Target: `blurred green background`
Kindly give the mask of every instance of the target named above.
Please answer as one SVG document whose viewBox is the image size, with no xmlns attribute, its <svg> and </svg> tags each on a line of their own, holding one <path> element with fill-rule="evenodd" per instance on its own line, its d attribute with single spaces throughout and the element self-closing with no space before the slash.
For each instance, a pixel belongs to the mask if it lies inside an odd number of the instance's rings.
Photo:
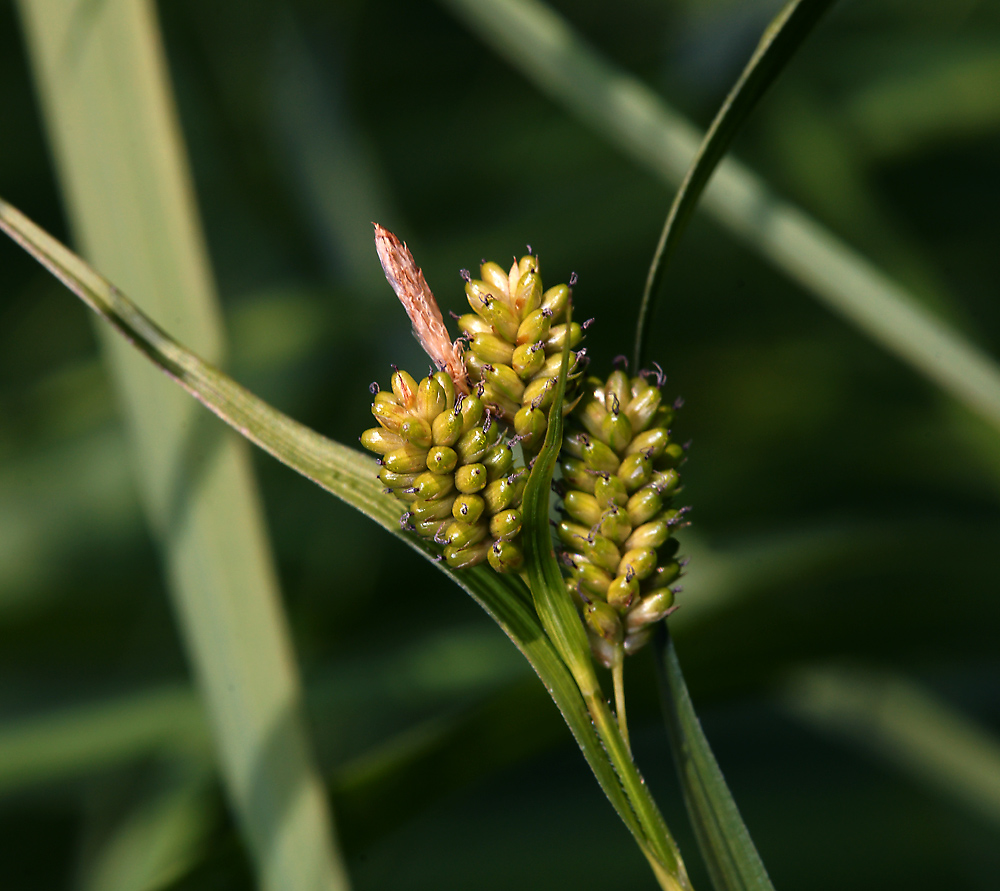
<svg viewBox="0 0 1000 891">
<path fill-rule="evenodd" d="M 1000 436 L 715 224 L 699 214 L 678 251 L 655 324 L 652 352 L 687 403 L 675 428 L 693 443 L 684 477 L 694 525 L 681 540 L 692 560 L 673 631 L 696 706 L 776 888 L 995 888 L 1000 868 L 1000 600 Z M 549 285 L 577 272 L 576 312 L 595 319 L 586 344 L 598 373 L 630 348 L 637 301 L 672 190 L 512 68 L 443 5 L 396 2 L 170 2 L 157 10 L 230 341 L 225 368 L 251 390 L 317 430 L 348 444 L 370 423 L 368 382 L 387 383 L 390 361 L 419 373 L 427 364 L 377 263 L 369 223 L 376 219 L 408 242 L 445 311 L 464 309 L 459 269 L 535 248 Z M 245 888 L 253 886 L 248 859 L 228 814 L 153 541 L 141 514 L 125 433 L 87 309 L 6 239 L 0 245 L 0 877 L 4 889 Z M 598 788 L 553 705 L 514 648 L 471 601 L 397 540 L 270 458 L 254 455 L 307 699 L 309 724 L 355 888 L 653 888 L 646 864 Z M 834 7 L 754 115 L 734 151 L 780 195 L 844 239 L 987 352 L 1000 355 L 997 246 L 1000 238 L 1000 3 L 858 0 Z M 707 125 L 779 4 L 746 0 L 563 2 L 552 6 L 613 64 L 643 80 L 700 127 Z M 18 17 L 10 2 L 0 4 L 0 194 L 59 237 L 69 237 Z M 671 769 L 647 653 L 629 663 L 630 723 L 638 761 L 676 833 L 697 887 L 708 888 Z M 171 870 L 143 885 L 115 884 L 108 851 L 156 854 L 134 840 L 155 821 L 168 829 Z"/>
</svg>

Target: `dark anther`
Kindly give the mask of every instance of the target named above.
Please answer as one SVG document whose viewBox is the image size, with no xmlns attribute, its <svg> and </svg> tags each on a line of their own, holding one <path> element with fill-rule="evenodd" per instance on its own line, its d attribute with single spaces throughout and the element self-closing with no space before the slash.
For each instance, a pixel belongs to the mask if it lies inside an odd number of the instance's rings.
<svg viewBox="0 0 1000 891">
<path fill-rule="evenodd" d="M 438 554 L 431 556 L 434 562 L 438 563 L 442 562 L 445 558 L 443 554 Z"/>
<path fill-rule="evenodd" d="M 578 280 L 577 274 L 575 271 L 571 273 L 569 280 L 569 286 L 572 287 L 576 285 Z"/>
<path fill-rule="evenodd" d="M 612 403 L 611 410 L 614 415 L 618 415 L 620 411 L 620 404 L 617 395 L 612 392 L 611 397 Z"/>
<path fill-rule="evenodd" d="M 398 366 L 394 364 L 391 364 L 390 366 L 392 370 L 393 374 L 398 373 Z"/>
<path fill-rule="evenodd" d="M 673 593 L 678 594 L 682 593 L 684 589 L 682 585 L 675 585 L 670 589 Z"/>
<path fill-rule="evenodd" d="M 553 311 L 549 308 L 543 308 L 542 313 L 543 317 L 547 318 L 551 318 L 553 315 Z"/>
<path fill-rule="evenodd" d="M 584 433 L 579 433 L 578 437 L 581 447 L 585 448 L 590 445 L 590 441 L 588 436 Z"/>
<path fill-rule="evenodd" d="M 469 269 L 461 268 L 460 271 L 460 276 L 464 281 L 469 282 L 471 281 L 471 275 Z"/>
<path fill-rule="evenodd" d="M 452 319 L 456 321 L 460 319 L 460 316 L 453 311 L 449 310 L 449 314 Z"/>
<path fill-rule="evenodd" d="M 382 489 L 383 494 L 388 495 L 392 495 L 394 490 L 390 487 L 387 486 Z"/>
<path fill-rule="evenodd" d="M 655 448 L 651 446 L 641 452 L 648 460 L 653 460 L 655 456 Z"/>
<path fill-rule="evenodd" d="M 476 385 L 476 396 L 481 399 L 484 395 L 485 391 L 485 383 L 481 381 Z"/>
<path fill-rule="evenodd" d="M 485 418 L 483 424 L 483 430 L 484 434 L 488 433 L 492 425 L 493 421 L 493 417 L 492 412 L 488 409 L 486 409 L 485 414 Z"/>
<path fill-rule="evenodd" d="M 526 245 L 528 255 L 532 255 L 533 252 L 530 244 Z"/>
<path fill-rule="evenodd" d="M 623 370 L 627 371 L 628 367 L 628 358 L 623 354 L 618 354 L 612 361 L 613 366 L 617 368 L 620 364 Z"/>
<path fill-rule="evenodd" d="M 481 258 L 480 262 L 480 266 L 485 265 L 486 260 L 484 259 L 486 258 Z"/>
<path fill-rule="evenodd" d="M 459 393 L 456 397 L 455 403 L 453 411 L 454 411 L 456 415 L 460 414 L 462 405 L 467 395 L 463 393 Z"/>
<path fill-rule="evenodd" d="M 540 409 L 543 398 L 543 394 L 541 394 L 531 401 L 530 407 L 532 410 L 536 410 Z"/>
<path fill-rule="evenodd" d="M 529 464 L 528 462 L 528 467 L 533 469 L 534 466 L 538 456 L 536 455 L 530 459 Z"/>
<path fill-rule="evenodd" d="M 678 565 L 683 568 L 687 566 L 690 561 L 690 557 L 684 557 L 678 560 Z"/>
<path fill-rule="evenodd" d="M 676 410 L 680 410 L 684 406 L 685 402 L 684 397 L 678 396 L 675 400 L 672 407 Z"/>
<path fill-rule="evenodd" d="M 419 488 L 415 486 L 409 487 L 402 490 L 405 494 L 416 494 L 419 492 Z"/>
<path fill-rule="evenodd" d="M 631 582 L 635 576 L 635 570 L 630 564 L 626 573 L 625 579 L 626 577 L 626 582 Z"/>
<path fill-rule="evenodd" d="M 369 388 L 371 394 L 374 395 L 380 392 L 380 387 L 377 381 L 373 381 L 370 385 Z"/>
<path fill-rule="evenodd" d="M 442 534 L 448 525 L 448 521 L 443 521 L 434 534 L 434 541 L 440 544 L 447 544 L 447 538 Z"/>
<path fill-rule="evenodd" d="M 682 447 L 685 451 L 689 450 L 692 444 L 693 440 L 688 439 L 688 441 L 684 443 Z"/>
<path fill-rule="evenodd" d="M 592 325 L 595 320 L 592 316 L 592 318 L 588 319 L 581 324 L 581 329 L 585 331 Z"/>
<path fill-rule="evenodd" d="M 403 530 L 407 530 L 411 528 L 410 525 L 411 514 L 409 512 L 405 512 L 400 516 L 399 523 L 400 526 Z"/>
<path fill-rule="evenodd" d="M 378 456 L 375 460 L 378 465 L 380 466 L 384 466 L 384 459 L 382 456 Z"/>
</svg>

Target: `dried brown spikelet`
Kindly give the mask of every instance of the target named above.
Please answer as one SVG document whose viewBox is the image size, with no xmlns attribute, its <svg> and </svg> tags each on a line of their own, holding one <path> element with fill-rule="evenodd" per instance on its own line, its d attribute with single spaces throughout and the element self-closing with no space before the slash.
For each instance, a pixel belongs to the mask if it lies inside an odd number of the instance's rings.
<svg viewBox="0 0 1000 891">
<path fill-rule="evenodd" d="M 468 377 L 461 344 L 452 342 L 446 329 L 440 309 L 434 296 L 408 248 L 392 232 L 373 222 L 377 254 L 387 279 L 411 320 L 414 335 L 422 347 L 438 368 L 447 371 L 459 393 L 469 394 Z"/>
</svg>

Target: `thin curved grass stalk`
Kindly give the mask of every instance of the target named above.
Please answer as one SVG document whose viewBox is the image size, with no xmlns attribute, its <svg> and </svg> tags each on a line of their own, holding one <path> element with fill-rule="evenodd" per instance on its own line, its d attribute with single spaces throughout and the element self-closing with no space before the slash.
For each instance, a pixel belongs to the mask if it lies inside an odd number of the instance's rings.
<svg viewBox="0 0 1000 891">
<path fill-rule="evenodd" d="M 703 139 L 696 155 L 682 181 L 669 210 L 647 277 L 638 313 L 633 359 L 635 368 L 640 368 L 645 360 L 651 323 L 666 267 L 686 227 L 709 180 L 744 122 L 834 0 L 791 0 L 769 24 L 751 58 L 723 103 Z"/>
<path fill-rule="evenodd" d="M 691 884 L 678 880 L 671 864 L 669 835 L 649 792 L 633 764 L 595 680 L 585 696 L 554 643 L 549 639 L 533 608 L 529 591 L 517 576 L 501 576 L 483 565 L 457 573 L 441 562 L 432 547 L 400 531 L 400 506 L 385 496 L 376 478 L 378 466 L 372 459 L 327 438 L 278 411 L 172 339 L 125 296 L 76 255 L 10 205 L 0 199 L 0 227 L 144 355 L 216 415 L 262 449 L 368 516 L 429 560 L 472 597 L 492 617 L 530 663 L 558 707 L 607 797 L 638 843 L 664 889 L 687 891 Z M 545 500 L 556 448 L 543 460 L 549 475 L 544 482 Z M 564 595 L 565 589 L 550 551 L 546 571 L 553 571 Z M 555 414 L 561 426 L 561 401 Z M 541 533 L 547 537 L 547 516 Z"/>
</svg>

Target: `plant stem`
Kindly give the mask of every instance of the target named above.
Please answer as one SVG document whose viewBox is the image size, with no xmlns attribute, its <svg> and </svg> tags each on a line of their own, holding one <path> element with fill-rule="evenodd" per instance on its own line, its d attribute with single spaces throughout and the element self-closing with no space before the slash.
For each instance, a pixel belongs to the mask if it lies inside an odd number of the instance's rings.
<svg viewBox="0 0 1000 891">
<path fill-rule="evenodd" d="M 631 749 L 627 723 L 623 670 L 624 659 L 620 659 L 611 669 L 614 691 L 617 720 L 620 732 L 627 749 L 631 754 Z"/>
</svg>

